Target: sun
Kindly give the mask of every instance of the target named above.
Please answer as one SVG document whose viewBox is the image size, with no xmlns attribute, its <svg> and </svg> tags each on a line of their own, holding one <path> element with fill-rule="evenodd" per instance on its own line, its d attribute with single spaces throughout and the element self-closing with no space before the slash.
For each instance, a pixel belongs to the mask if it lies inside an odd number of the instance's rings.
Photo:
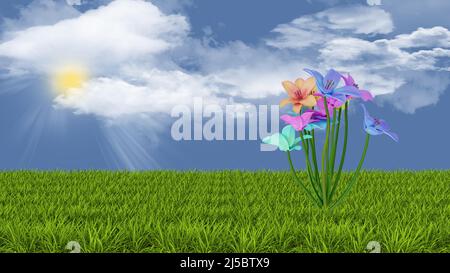
<svg viewBox="0 0 450 273">
<path fill-rule="evenodd" d="M 83 85 L 88 79 L 88 74 L 87 69 L 81 66 L 66 66 L 59 69 L 54 72 L 52 82 L 53 80 L 53 88 L 58 94 L 67 95 L 73 90 L 80 89 Z"/>
</svg>

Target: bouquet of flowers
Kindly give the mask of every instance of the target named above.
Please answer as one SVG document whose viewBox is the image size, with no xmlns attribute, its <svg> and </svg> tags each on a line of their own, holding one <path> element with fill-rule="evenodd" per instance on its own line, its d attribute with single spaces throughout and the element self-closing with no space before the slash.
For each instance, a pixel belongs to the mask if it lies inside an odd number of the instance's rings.
<svg viewBox="0 0 450 273">
<path fill-rule="evenodd" d="M 292 104 L 293 115 L 282 115 L 281 119 L 287 124 L 280 132 L 263 139 L 263 143 L 275 145 L 282 151 L 287 153 L 290 169 L 295 179 L 306 192 L 309 197 L 320 207 L 332 208 L 339 204 L 348 194 L 356 182 L 365 158 L 371 136 L 385 134 L 398 142 L 398 136 L 391 131 L 387 123 L 383 120 L 370 116 L 363 103 L 361 105 L 364 112 L 364 129 L 366 133 L 366 138 L 361 158 L 357 167 L 341 191 L 336 191 L 339 187 L 346 155 L 348 140 L 348 111 L 351 100 L 359 99 L 365 102 L 373 100 L 373 96 L 369 91 L 361 89 L 350 74 L 344 75 L 330 68 L 325 76 L 314 70 L 304 69 L 311 77 L 304 79 L 299 78 L 295 82 L 285 81 L 282 84 L 289 97 L 280 102 L 281 107 Z M 301 181 L 292 162 L 291 152 L 304 150 L 307 172 L 309 179 L 310 187 Z M 320 166 L 316 144 L 316 130 L 325 130 L 325 139 L 321 153 Z M 343 142 L 339 145 L 339 136 L 343 128 Z M 342 146 L 339 161 L 337 157 L 338 145 Z"/>
</svg>

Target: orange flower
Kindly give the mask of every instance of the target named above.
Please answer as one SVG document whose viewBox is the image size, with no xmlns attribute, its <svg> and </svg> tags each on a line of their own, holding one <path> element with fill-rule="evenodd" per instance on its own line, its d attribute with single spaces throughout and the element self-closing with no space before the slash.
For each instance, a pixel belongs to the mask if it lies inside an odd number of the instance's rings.
<svg viewBox="0 0 450 273">
<path fill-rule="evenodd" d="M 311 77 L 305 80 L 299 78 L 293 83 L 290 81 L 283 81 L 282 84 L 284 88 L 290 97 L 285 99 L 280 102 L 280 106 L 282 107 L 288 104 L 293 104 L 293 111 L 298 114 L 303 106 L 312 107 L 316 105 L 316 100 L 313 95 L 316 91 L 316 85 L 314 77 Z"/>
</svg>

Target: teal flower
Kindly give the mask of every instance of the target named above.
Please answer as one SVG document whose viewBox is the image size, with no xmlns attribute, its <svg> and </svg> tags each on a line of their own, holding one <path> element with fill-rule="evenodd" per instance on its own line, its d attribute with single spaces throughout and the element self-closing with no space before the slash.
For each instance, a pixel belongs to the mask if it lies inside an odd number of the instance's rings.
<svg viewBox="0 0 450 273">
<path fill-rule="evenodd" d="M 263 139 L 263 143 L 273 145 L 278 147 L 280 151 L 284 151 L 285 152 L 287 151 L 300 150 L 302 149 L 300 145 L 301 140 L 300 136 L 296 138 L 296 132 L 294 128 L 290 125 L 288 125 L 283 128 L 281 133 L 276 133 Z M 305 135 L 303 139 L 308 139 L 313 138 L 309 135 Z"/>
</svg>

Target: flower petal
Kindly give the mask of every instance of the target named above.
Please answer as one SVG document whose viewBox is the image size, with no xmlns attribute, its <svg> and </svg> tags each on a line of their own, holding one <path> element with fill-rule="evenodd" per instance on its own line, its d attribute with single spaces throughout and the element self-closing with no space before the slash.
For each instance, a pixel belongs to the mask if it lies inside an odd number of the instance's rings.
<svg viewBox="0 0 450 273">
<path fill-rule="evenodd" d="M 373 135 L 380 135 L 384 133 L 380 131 L 375 129 L 373 126 L 364 126 L 364 129 L 368 134 Z"/>
<path fill-rule="evenodd" d="M 310 107 L 316 106 L 317 102 L 314 96 L 310 95 L 308 96 L 304 99 L 299 102 L 305 106 Z"/>
<path fill-rule="evenodd" d="M 278 146 L 281 151 L 286 151 L 290 150 L 290 146 L 288 142 L 284 136 L 282 135 L 281 134 L 279 140 L 279 144 Z"/>
<path fill-rule="evenodd" d="M 301 116 L 293 116 L 287 115 L 283 115 L 279 118 L 282 120 L 286 123 L 292 126 L 295 130 L 299 131 L 303 127 L 302 123 L 303 124 Z"/>
<path fill-rule="evenodd" d="M 305 122 L 309 122 L 309 121 L 315 113 L 314 111 L 306 111 L 308 112 L 304 112 L 301 116 L 302 120 Z"/>
<path fill-rule="evenodd" d="M 393 132 L 389 131 L 385 131 L 385 134 L 392 138 L 394 141 L 398 142 L 399 140 L 399 138 L 397 134 Z"/>
<path fill-rule="evenodd" d="M 284 88 L 287 92 L 290 98 L 295 98 L 295 92 L 299 91 L 298 87 L 293 83 L 290 81 L 283 81 L 282 84 Z"/>
<path fill-rule="evenodd" d="M 324 130 L 326 128 L 327 124 L 327 122 L 322 120 L 323 121 L 319 121 L 312 123 L 308 124 L 304 129 L 308 131 L 313 131 L 311 130 L 317 129 Z"/>
<path fill-rule="evenodd" d="M 338 93 L 348 95 L 350 96 L 359 98 L 361 95 L 359 89 L 354 86 L 344 86 L 339 88 L 338 88 L 334 90 L 334 93 Z"/>
<path fill-rule="evenodd" d="M 295 84 L 300 91 L 303 87 L 305 81 L 301 78 L 297 78 L 299 79 L 296 79 Z"/>
<path fill-rule="evenodd" d="M 375 122 L 374 118 L 371 117 L 366 108 L 364 104 L 361 104 L 362 109 L 363 107 L 364 115 L 364 123 L 365 127 L 373 127 Z"/>
<path fill-rule="evenodd" d="M 276 133 L 263 139 L 263 143 L 264 143 L 276 146 L 282 151 L 286 151 L 289 150 L 289 146 L 287 141 L 285 137 L 281 134 L 280 133 Z"/>
<path fill-rule="evenodd" d="M 336 93 L 335 91 L 335 93 L 327 95 L 327 97 L 334 99 L 342 103 L 345 103 L 347 99 L 347 96 L 345 94 L 341 93 Z"/>
<path fill-rule="evenodd" d="M 295 134 L 296 132 L 292 125 L 286 125 L 282 130 L 282 134 L 285 138 L 287 141 L 289 146 L 290 146 L 294 145 L 295 139 Z"/>
<path fill-rule="evenodd" d="M 323 85 L 323 81 L 324 81 L 323 77 L 318 71 L 307 69 L 304 70 L 316 79 L 315 80 L 315 81 L 318 88 L 322 91 Z"/>
<path fill-rule="evenodd" d="M 310 77 L 304 81 L 303 86 L 301 89 L 304 96 L 310 95 L 310 94 L 314 93 L 316 86 L 316 82 L 314 77 Z"/>
<path fill-rule="evenodd" d="M 341 77 L 344 79 L 345 85 L 350 86 L 354 86 L 355 84 L 355 82 L 353 78 L 349 73 L 347 77 L 343 76 Z"/>
<path fill-rule="evenodd" d="M 364 101 L 372 101 L 374 98 L 370 91 L 366 90 L 359 90 L 361 99 Z"/>
<path fill-rule="evenodd" d="M 278 147 L 279 145 L 280 134 L 278 133 L 276 133 L 270 136 L 265 137 L 262 141 L 264 143 L 276 146 Z"/>
<path fill-rule="evenodd" d="M 297 145 L 293 147 L 289 150 L 291 151 L 295 150 L 299 151 L 303 149 L 302 148 L 300 145 Z"/>
<path fill-rule="evenodd" d="M 380 119 L 378 120 L 378 124 L 377 126 L 380 130 L 385 131 L 389 131 L 390 129 L 390 127 L 386 121 L 382 119 Z"/>
<path fill-rule="evenodd" d="M 336 88 L 339 83 L 341 79 L 342 75 L 333 69 L 330 69 L 324 78 L 323 83 L 326 90 L 332 90 Z"/>
</svg>

